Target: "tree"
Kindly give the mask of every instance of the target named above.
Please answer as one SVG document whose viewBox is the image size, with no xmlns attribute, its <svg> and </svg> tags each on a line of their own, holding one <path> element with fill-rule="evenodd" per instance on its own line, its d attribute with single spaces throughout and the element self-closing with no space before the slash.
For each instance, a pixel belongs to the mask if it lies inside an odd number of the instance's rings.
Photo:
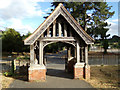
<svg viewBox="0 0 120 90">
<path fill-rule="evenodd" d="M 107 29 L 104 27 L 109 26 L 107 22 L 105 21 L 109 18 L 113 16 L 114 12 L 115 11 L 111 12 L 110 11 L 110 10 L 112 6 L 107 6 L 109 5 L 105 2 L 96 2 L 92 1 L 94 2 L 62 2 L 63 4 L 66 8 L 71 14 L 78 22 L 82 27 L 89 35 L 95 39 L 100 36 L 101 39 L 102 37 L 102 42 L 106 41 L 106 40 L 109 35 L 106 35 L 106 34 L 109 29 Z M 53 8 L 54 5 L 54 7 L 58 7 L 56 6 L 61 2 L 53 2 L 51 3 Z M 103 44 L 102 44 L 104 48 L 104 51 L 105 53 L 108 46 L 108 44 L 105 44 L 106 42 Z M 55 0 L 53 1 L 57 1 L 59 0 Z M 91 13 L 88 13 L 89 12 Z"/>
<path fill-rule="evenodd" d="M 53 53 L 57 52 L 61 50 L 63 50 L 63 49 L 66 45 L 64 43 L 60 42 L 55 42 L 57 43 L 53 43 L 46 46 L 45 49 L 46 52 Z"/>
<path fill-rule="evenodd" d="M 109 46 L 107 37 L 111 36 L 109 35 L 111 34 L 106 34 L 109 29 L 110 28 L 106 28 L 108 25 L 107 21 L 106 23 L 103 23 L 99 24 L 99 26 L 95 28 L 96 30 L 95 35 L 100 37 L 100 40 L 104 49 L 104 52 L 106 55 L 108 47 Z"/>
<path fill-rule="evenodd" d="M 25 36 L 23 33 L 22 40 L 24 40 L 25 39 L 32 34 L 32 32 L 31 34 L 28 30 L 28 32 Z"/>
<path fill-rule="evenodd" d="M 11 28 L 7 28 L 4 32 L 3 30 L 2 41 L 2 47 L 3 45 L 2 50 L 4 51 L 11 52 L 16 51 L 17 52 L 22 51 L 22 46 L 23 42 L 22 41 L 22 36 L 21 38 L 20 33 Z"/>
<path fill-rule="evenodd" d="M 112 37 L 110 41 L 112 43 L 120 41 L 120 37 L 116 35 L 112 36 Z"/>
<path fill-rule="evenodd" d="M 26 45 L 23 44 L 23 46 L 22 50 L 26 52 L 29 52 L 30 48 L 30 46 Z M 22 36 L 22 40 L 26 39 L 26 38 L 32 34 L 31 32 L 30 34 L 29 30 L 27 34 Z"/>
</svg>

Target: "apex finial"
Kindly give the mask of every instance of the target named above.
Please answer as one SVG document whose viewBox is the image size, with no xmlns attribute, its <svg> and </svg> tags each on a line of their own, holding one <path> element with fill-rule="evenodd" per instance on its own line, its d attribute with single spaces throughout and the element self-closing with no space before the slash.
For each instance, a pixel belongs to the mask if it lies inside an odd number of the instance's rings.
<svg viewBox="0 0 120 90">
<path fill-rule="evenodd" d="M 64 4 L 60 3 L 59 2 L 59 6 L 62 6 Z"/>
</svg>

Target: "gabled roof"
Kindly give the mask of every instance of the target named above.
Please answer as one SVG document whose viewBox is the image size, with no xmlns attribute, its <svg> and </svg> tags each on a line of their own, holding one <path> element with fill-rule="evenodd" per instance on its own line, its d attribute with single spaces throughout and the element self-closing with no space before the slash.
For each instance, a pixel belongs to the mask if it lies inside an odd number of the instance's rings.
<svg viewBox="0 0 120 90">
<path fill-rule="evenodd" d="M 34 32 L 27 38 L 24 40 L 24 42 L 26 45 L 30 45 L 34 43 L 44 32 L 53 22 L 59 15 L 62 15 L 67 21 L 74 29 L 78 34 L 85 42 L 87 44 L 93 44 L 94 40 L 94 39 L 87 34 L 77 22 L 72 16 L 66 9 L 63 5 L 63 4 L 60 3 L 55 9 L 48 17 Z"/>
</svg>

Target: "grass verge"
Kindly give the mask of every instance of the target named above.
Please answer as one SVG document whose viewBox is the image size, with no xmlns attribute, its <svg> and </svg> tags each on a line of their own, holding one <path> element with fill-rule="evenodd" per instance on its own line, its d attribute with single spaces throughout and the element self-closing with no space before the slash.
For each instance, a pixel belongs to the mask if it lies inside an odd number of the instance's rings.
<svg viewBox="0 0 120 90">
<path fill-rule="evenodd" d="M 88 82 L 95 88 L 97 88 L 101 90 L 103 88 L 107 88 L 105 89 L 109 88 L 113 88 L 120 89 L 120 88 L 118 84 L 119 83 L 120 83 L 118 79 L 119 75 L 118 74 L 120 71 L 118 67 L 120 66 L 114 66 L 110 65 L 112 66 L 91 66 L 91 79 L 89 80 L 85 80 Z"/>
</svg>

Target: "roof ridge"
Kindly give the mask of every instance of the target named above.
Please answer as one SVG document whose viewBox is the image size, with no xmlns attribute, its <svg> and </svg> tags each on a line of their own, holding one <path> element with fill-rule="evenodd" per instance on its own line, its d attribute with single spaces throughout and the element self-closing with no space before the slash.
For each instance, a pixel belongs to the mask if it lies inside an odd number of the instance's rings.
<svg viewBox="0 0 120 90">
<path fill-rule="evenodd" d="M 24 40 L 24 43 L 28 42 L 30 43 L 28 44 L 31 44 L 35 42 L 34 41 L 38 39 L 39 37 L 43 32 L 44 31 L 41 32 L 42 27 L 43 27 L 48 20 L 52 17 L 53 18 L 52 16 L 58 11 L 56 10 L 63 9 L 64 11 L 64 13 L 68 14 L 68 17 L 72 19 L 70 20 L 74 21 L 72 22 L 75 23 L 77 28 L 81 30 L 79 31 L 82 31 L 82 34 L 87 38 L 89 38 L 87 39 L 93 42 L 94 40 L 91 36 L 90 37 L 84 29 L 83 31 L 83 29 L 80 25 L 73 17 L 67 10 L 63 5 L 64 4 L 60 3 L 58 5 L 50 15 L 46 18 L 42 24 L 40 24 L 38 28 L 29 36 Z M 32 37 L 38 33 L 40 30 L 40 35 L 36 35 L 38 36 L 34 39 L 33 40 L 33 42 L 30 42 L 29 42 L 31 38 L 32 40 Z M 81 32 L 76 32 L 79 33 L 80 37 L 82 37 L 80 33 Z M 60 14 L 62 13 L 60 12 L 59 12 Z M 57 18 L 57 17 L 56 16 L 56 18 Z M 52 21 L 53 23 L 53 20 Z M 47 28 L 47 27 L 46 26 L 46 28 Z"/>
</svg>

